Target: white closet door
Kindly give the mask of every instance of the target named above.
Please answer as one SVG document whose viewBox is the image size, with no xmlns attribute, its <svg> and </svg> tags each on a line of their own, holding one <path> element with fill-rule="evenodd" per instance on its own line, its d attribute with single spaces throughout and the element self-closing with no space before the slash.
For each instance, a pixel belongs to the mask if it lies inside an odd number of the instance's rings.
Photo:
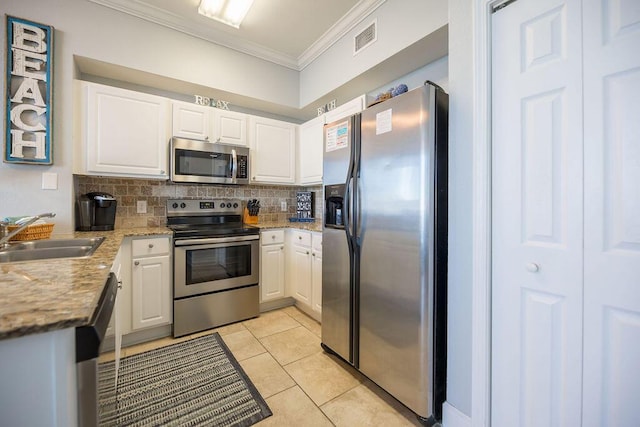
<svg viewBox="0 0 640 427">
<path fill-rule="evenodd" d="M 581 422 L 582 340 L 583 224 L 582 80 L 581 0 L 519 0 L 492 15 L 492 133 L 492 403 L 491 414 L 493 426 L 579 426 Z"/>
<path fill-rule="evenodd" d="M 586 0 L 584 6 L 585 31 L 584 42 L 585 244 L 584 323 L 584 426 L 640 426 L 640 60 L 640 0 Z"/>
</svg>

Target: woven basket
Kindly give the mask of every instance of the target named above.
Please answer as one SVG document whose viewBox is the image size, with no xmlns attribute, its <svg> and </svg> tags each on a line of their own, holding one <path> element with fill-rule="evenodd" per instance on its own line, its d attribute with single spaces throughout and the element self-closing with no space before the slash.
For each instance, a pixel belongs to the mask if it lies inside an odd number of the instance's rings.
<svg viewBox="0 0 640 427">
<path fill-rule="evenodd" d="M 46 239 L 50 237 L 54 226 L 54 224 L 40 224 L 38 225 L 31 225 L 26 228 L 22 231 L 14 236 L 9 240 L 13 241 L 22 241 L 33 240 Z M 21 226 L 15 225 L 9 225 L 8 227 L 9 233 L 19 228 Z"/>
</svg>

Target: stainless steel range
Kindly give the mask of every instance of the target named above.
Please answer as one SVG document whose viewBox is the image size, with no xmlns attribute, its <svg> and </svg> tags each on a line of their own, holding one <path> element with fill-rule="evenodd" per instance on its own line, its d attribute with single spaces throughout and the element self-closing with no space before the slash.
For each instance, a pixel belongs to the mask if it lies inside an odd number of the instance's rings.
<svg viewBox="0 0 640 427">
<path fill-rule="evenodd" d="M 173 336 L 177 337 L 258 316 L 259 312 L 259 229 L 244 225 L 242 221 L 243 204 L 238 199 L 211 199 L 207 200 L 167 200 L 167 226 L 174 231 L 174 319 Z"/>
</svg>

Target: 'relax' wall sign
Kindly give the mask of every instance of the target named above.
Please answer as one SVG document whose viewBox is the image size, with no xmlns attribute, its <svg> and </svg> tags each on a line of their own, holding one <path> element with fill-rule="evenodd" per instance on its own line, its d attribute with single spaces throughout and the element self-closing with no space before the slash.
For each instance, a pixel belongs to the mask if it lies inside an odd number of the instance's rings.
<svg viewBox="0 0 640 427">
<path fill-rule="evenodd" d="M 52 164 L 52 109 L 53 27 L 14 17 L 6 16 L 7 38 L 7 61 L 5 98 L 6 102 L 5 141 L 4 161 L 10 163 L 22 163 L 48 165 Z"/>
</svg>

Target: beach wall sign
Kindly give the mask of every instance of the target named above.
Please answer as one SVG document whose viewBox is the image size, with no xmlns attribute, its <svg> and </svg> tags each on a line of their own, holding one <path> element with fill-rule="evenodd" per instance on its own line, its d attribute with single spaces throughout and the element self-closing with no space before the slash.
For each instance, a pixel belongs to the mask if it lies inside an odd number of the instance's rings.
<svg viewBox="0 0 640 427">
<path fill-rule="evenodd" d="M 48 165 L 52 165 L 52 90 L 53 50 L 53 27 L 6 15 L 7 39 L 7 62 L 5 96 L 5 140 L 4 161 L 8 163 L 18 163 Z"/>
</svg>

